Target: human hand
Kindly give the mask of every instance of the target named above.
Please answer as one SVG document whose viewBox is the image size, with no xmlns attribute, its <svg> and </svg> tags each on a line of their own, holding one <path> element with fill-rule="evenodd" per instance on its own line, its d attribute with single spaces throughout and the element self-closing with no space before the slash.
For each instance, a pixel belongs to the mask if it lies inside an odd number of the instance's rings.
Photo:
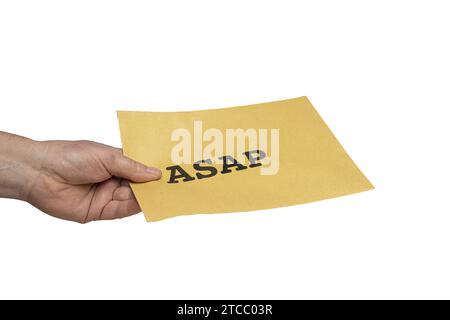
<svg viewBox="0 0 450 320">
<path fill-rule="evenodd" d="M 50 141 L 38 142 L 15 136 L 17 141 L 16 146 L 9 146 L 13 149 L 12 156 L 18 153 L 16 148 L 27 148 L 19 152 L 25 159 L 19 163 L 22 184 L 18 186 L 22 190 L 17 191 L 15 197 L 28 202 L 40 210 L 58 218 L 84 223 L 95 220 L 106 220 L 126 217 L 139 212 L 140 208 L 129 185 L 129 181 L 138 182 L 146 182 L 160 179 L 162 173 L 159 169 L 147 167 L 124 156 L 120 149 L 89 141 Z M 9 159 L 10 164 L 16 161 Z M 7 178 L 12 174 L 6 174 Z"/>
</svg>

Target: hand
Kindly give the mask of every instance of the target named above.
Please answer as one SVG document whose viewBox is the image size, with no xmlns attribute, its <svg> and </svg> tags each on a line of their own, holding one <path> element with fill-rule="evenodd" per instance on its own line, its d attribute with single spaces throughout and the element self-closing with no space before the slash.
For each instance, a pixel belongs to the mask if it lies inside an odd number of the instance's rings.
<svg viewBox="0 0 450 320">
<path fill-rule="evenodd" d="M 38 142 L 15 136 L 18 141 L 16 147 L 12 146 L 8 148 L 28 148 L 19 154 L 28 155 L 20 164 L 23 182 L 17 198 L 27 201 L 38 209 L 58 218 L 84 223 L 95 220 L 104 220 L 122 218 L 140 212 L 140 208 L 129 185 L 129 181 L 138 182 L 146 182 L 160 179 L 162 173 L 159 169 L 147 167 L 124 156 L 120 149 L 89 141 L 52 141 Z M 19 152 L 11 152 L 15 155 Z M 11 166 L 11 158 L 9 162 Z"/>
</svg>

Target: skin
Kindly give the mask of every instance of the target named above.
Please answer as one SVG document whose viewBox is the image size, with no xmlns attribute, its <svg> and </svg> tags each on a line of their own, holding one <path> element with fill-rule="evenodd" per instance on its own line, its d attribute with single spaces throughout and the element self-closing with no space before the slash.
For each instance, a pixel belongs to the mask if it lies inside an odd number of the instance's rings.
<svg viewBox="0 0 450 320">
<path fill-rule="evenodd" d="M 161 171 L 156 168 L 148 167 L 124 156 L 121 149 L 89 141 L 36 141 L 0 131 L 0 197 L 17 199 L 28 202 L 45 213 L 55 217 L 81 223 L 85 223 L 96 220 L 108 220 L 127 217 L 141 211 L 129 185 L 130 181 L 139 183 L 157 180 L 161 178 Z"/>
</svg>

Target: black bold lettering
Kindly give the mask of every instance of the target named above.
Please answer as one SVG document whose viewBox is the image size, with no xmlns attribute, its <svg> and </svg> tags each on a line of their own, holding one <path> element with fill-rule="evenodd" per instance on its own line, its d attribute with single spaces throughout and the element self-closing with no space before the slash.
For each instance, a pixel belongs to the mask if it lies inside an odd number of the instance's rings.
<svg viewBox="0 0 450 320">
<path fill-rule="evenodd" d="M 168 182 L 169 183 L 178 183 L 177 179 L 179 179 L 183 178 L 184 183 L 185 182 L 195 180 L 195 178 L 189 175 L 184 169 L 177 165 L 173 166 L 170 166 L 165 169 L 170 170 L 170 178 Z M 179 174 L 176 173 L 179 172 Z"/>
<path fill-rule="evenodd" d="M 259 161 L 265 158 L 266 158 L 266 154 L 264 151 L 260 150 L 254 150 L 252 151 L 248 151 L 243 153 L 248 159 L 249 160 L 251 164 L 249 166 L 250 168 L 257 167 L 262 165 L 262 163 L 256 161 Z M 253 155 L 258 154 L 255 156 Z"/>
<path fill-rule="evenodd" d="M 233 171 L 228 168 L 235 167 L 236 167 L 236 171 L 247 169 L 247 167 L 238 162 L 238 161 L 231 156 L 223 156 L 218 158 L 221 160 L 223 160 L 223 167 L 221 173 L 223 174 L 232 172 Z"/>
<path fill-rule="evenodd" d="M 217 173 L 217 169 L 213 166 L 202 166 L 199 164 L 204 163 L 212 164 L 212 163 L 211 159 L 205 159 L 207 160 L 202 160 L 195 162 L 193 166 L 195 170 L 200 171 L 209 171 L 209 173 L 208 174 L 196 173 L 196 175 L 198 179 L 202 179 L 212 177 L 216 175 Z"/>
</svg>

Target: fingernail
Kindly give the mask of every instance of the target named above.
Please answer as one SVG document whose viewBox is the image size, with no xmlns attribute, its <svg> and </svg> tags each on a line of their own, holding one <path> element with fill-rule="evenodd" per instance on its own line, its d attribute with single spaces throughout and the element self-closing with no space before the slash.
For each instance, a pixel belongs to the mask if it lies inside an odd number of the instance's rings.
<svg viewBox="0 0 450 320">
<path fill-rule="evenodd" d="M 162 173 L 160 169 L 151 167 L 147 167 L 145 170 L 146 172 L 156 176 L 160 176 Z"/>
</svg>

